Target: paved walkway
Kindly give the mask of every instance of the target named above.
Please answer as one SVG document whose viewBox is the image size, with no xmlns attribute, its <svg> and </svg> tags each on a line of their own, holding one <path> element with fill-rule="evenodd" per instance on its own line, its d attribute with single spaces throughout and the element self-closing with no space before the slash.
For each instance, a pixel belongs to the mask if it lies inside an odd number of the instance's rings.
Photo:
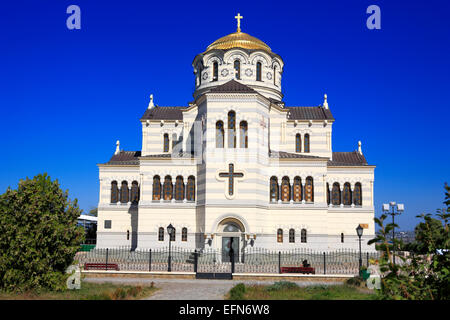
<svg viewBox="0 0 450 320">
<path fill-rule="evenodd" d="M 154 286 L 160 289 L 156 293 L 144 300 L 222 300 L 227 292 L 235 285 L 239 283 L 243 283 L 247 285 L 258 284 L 263 284 L 265 285 L 272 284 L 276 281 L 236 280 L 205 280 L 201 279 L 197 280 L 191 279 L 149 279 L 137 278 L 98 277 L 94 278 L 87 278 L 83 280 L 87 282 L 98 283 L 109 282 L 119 284 L 148 285 L 154 281 Z M 296 283 L 300 286 L 341 284 L 343 282 L 338 282 L 300 281 L 290 281 Z"/>
</svg>

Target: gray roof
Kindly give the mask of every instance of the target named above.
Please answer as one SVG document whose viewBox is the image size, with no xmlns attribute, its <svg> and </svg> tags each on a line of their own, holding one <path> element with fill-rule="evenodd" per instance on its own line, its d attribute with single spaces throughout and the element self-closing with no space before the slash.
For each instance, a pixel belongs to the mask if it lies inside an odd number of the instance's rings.
<svg viewBox="0 0 450 320">
<path fill-rule="evenodd" d="M 333 152 L 332 157 L 332 161 L 328 161 L 327 165 L 330 166 L 363 166 L 368 165 L 368 164 L 364 156 L 357 151 L 352 151 L 354 152 Z"/>
<path fill-rule="evenodd" d="M 294 107 L 283 107 L 289 110 L 289 114 L 288 119 L 291 120 L 335 120 L 331 113 L 331 111 L 320 106 L 310 107 L 303 107 L 298 106 Z"/>
<path fill-rule="evenodd" d="M 164 107 L 156 106 L 150 109 L 147 109 L 141 119 L 142 120 L 181 120 L 183 119 L 182 110 L 186 109 L 188 107 L 178 106 L 166 106 Z"/>
<path fill-rule="evenodd" d="M 307 155 L 302 154 L 290 153 L 282 151 L 271 151 L 273 150 L 269 151 L 269 157 L 272 158 L 280 158 L 284 159 L 288 158 L 295 159 L 324 159 L 323 157 Z"/>
<path fill-rule="evenodd" d="M 138 157 L 142 156 L 141 155 L 141 151 L 120 151 L 120 153 L 118 154 L 114 154 L 111 158 L 107 163 L 104 164 L 108 165 L 139 165 L 139 161 Z"/>
<path fill-rule="evenodd" d="M 256 93 L 258 92 L 248 86 L 241 83 L 233 79 L 229 81 L 210 90 L 211 93 Z"/>
</svg>

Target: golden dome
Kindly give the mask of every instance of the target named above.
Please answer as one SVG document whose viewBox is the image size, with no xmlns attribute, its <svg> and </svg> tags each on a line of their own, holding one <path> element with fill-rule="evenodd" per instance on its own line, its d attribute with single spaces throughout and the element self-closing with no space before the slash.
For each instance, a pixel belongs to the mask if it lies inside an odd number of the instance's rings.
<svg viewBox="0 0 450 320">
<path fill-rule="evenodd" d="M 251 49 L 255 50 L 256 49 L 265 50 L 263 51 L 272 52 L 269 46 L 260 40 L 254 37 L 240 31 L 238 31 L 218 39 L 208 46 L 205 52 L 215 49 L 220 49 L 225 50 L 238 47 L 238 48 Z"/>
</svg>

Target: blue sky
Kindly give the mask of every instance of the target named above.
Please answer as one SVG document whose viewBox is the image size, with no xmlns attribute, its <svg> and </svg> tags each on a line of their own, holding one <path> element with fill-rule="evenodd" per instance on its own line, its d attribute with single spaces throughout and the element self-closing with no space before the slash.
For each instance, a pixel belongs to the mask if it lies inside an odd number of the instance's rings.
<svg viewBox="0 0 450 320">
<path fill-rule="evenodd" d="M 364 154 L 370 164 L 378 165 L 375 171 L 375 190 L 376 212 L 378 217 L 383 202 L 394 201 L 405 203 L 406 211 L 398 220 L 402 229 L 412 229 L 418 221 L 414 216 L 422 212 L 432 212 L 442 206 L 444 181 L 450 181 L 448 132 L 450 79 L 450 4 L 445 0 L 393 1 L 243 1 L 232 4 L 212 1 L 174 2 L 81 0 L 63 1 L 17 1 L 2 2 L 0 25 L 0 105 L 3 111 L 0 123 L 2 132 L 0 164 L 0 193 L 10 186 L 16 189 L 19 179 L 46 172 L 79 200 L 80 207 L 87 210 L 98 203 L 98 164 L 108 161 L 114 151 L 117 138 L 124 150 L 141 150 L 141 128 L 139 120 L 148 105 L 149 94 L 153 92 L 157 105 L 186 105 L 192 98 L 194 79 L 191 63 L 194 57 L 216 39 L 235 31 L 236 23 L 234 17 L 239 11 L 243 17 L 241 30 L 261 39 L 283 58 L 285 65 L 282 84 L 286 105 L 317 105 L 323 103 L 323 94 L 327 93 L 330 108 L 336 120 L 333 129 L 333 151 L 354 151 L 360 139 Z M 381 30 L 367 30 L 366 25 L 366 8 L 373 3 L 381 7 Z M 66 26 L 66 9 L 71 3 L 81 7 L 81 30 L 68 30 Z"/>
</svg>

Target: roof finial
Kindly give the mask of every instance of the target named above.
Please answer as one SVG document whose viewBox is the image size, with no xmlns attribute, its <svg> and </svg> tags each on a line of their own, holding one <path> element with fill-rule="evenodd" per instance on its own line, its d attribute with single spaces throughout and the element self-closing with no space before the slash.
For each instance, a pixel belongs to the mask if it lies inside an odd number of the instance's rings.
<svg viewBox="0 0 450 320">
<path fill-rule="evenodd" d="M 154 107 L 153 96 L 153 95 L 154 94 L 150 94 L 150 101 L 148 107 L 148 109 L 152 109 L 150 108 Z"/>
<path fill-rule="evenodd" d="M 117 140 L 116 145 L 116 150 L 114 154 L 116 155 L 120 153 L 120 142 L 121 141 Z"/>
<path fill-rule="evenodd" d="M 324 94 L 324 100 L 323 107 L 326 109 L 328 109 L 327 96 L 327 94 Z"/>
<path fill-rule="evenodd" d="M 361 141 L 358 141 L 358 152 L 362 155 Z"/>
<path fill-rule="evenodd" d="M 235 15 L 235 19 L 237 20 L 237 32 L 241 32 L 240 24 L 240 20 L 243 19 L 243 15 L 242 17 L 240 14 L 239 12 L 236 17 Z"/>
</svg>

